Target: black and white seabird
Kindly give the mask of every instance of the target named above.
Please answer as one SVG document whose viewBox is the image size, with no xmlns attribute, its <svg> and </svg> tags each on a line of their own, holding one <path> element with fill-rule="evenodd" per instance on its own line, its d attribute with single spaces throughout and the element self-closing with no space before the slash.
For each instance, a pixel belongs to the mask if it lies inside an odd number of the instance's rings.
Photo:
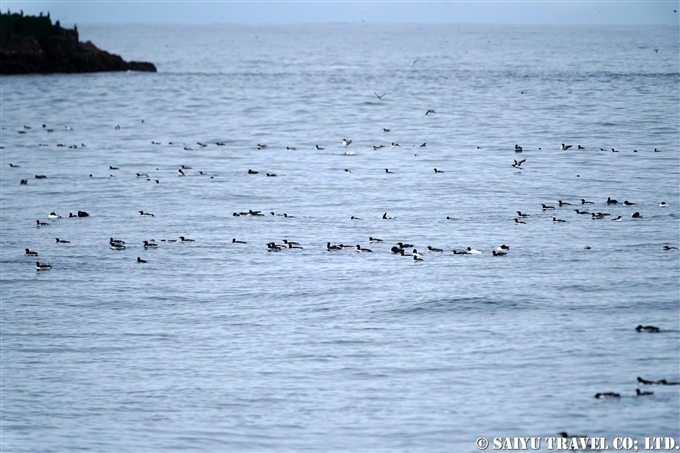
<svg viewBox="0 0 680 453">
<path fill-rule="evenodd" d="M 180 238 L 182 242 L 195 242 L 195 240 L 193 239 L 186 238 L 183 236 L 178 237 Z"/>
<path fill-rule="evenodd" d="M 440 170 L 439 170 L 436 168 L 434 168 L 434 172 L 437 173 L 444 173 L 444 171 Z"/>
<path fill-rule="evenodd" d="M 612 200 L 609 196 L 606 202 L 608 204 L 617 204 L 618 202 L 617 200 L 613 199 Z"/>
<path fill-rule="evenodd" d="M 155 217 L 154 214 L 140 210 L 139 212 L 141 216 L 148 217 Z"/>
<path fill-rule="evenodd" d="M 395 217 L 391 216 L 387 216 L 387 213 L 385 212 L 382 217 L 382 219 L 387 219 L 387 220 L 391 219 L 395 219 Z"/>
<path fill-rule="evenodd" d="M 142 259 L 140 258 L 142 257 L 137 257 L 137 263 L 147 263 L 147 261 Z"/>
<path fill-rule="evenodd" d="M 562 144 L 561 145 L 561 150 L 567 150 L 573 146 L 571 145 L 565 145 L 564 143 Z"/>
<path fill-rule="evenodd" d="M 585 200 L 586 199 L 581 199 L 581 204 L 594 204 L 594 202 Z"/>
<path fill-rule="evenodd" d="M 49 264 L 41 264 L 40 262 L 36 262 L 36 270 L 40 271 L 45 270 L 49 270 L 53 267 Z"/>
<path fill-rule="evenodd" d="M 232 241 L 233 244 L 245 244 L 248 242 L 244 241 L 236 240 L 236 238 L 233 238 Z"/>
<path fill-rule="evenodd" d="M 638 376 L 637 379 L 638 383 L 645 385 L 656 385 L 660 384 L 660 381 L 654 381 L 646 380 Z"/>
<path fill-rule="evenodd" d="M 390 170 L 386 168 L 385 171 L 387 173 L 394 173 L 392 171 L 388 171 Z"/>
<path fill-rule="evenodd" d="M 431 247 L 432 246 L 427 246 L 428 251 L 433 252 L 443 252 L 443 249 Z"/>
<path fill-rule="evenodd" d="M 25 255 L 28 256 L 38 256 L 38 252 L 29 250 L 27 247 L 25 250 Z"/>
<path fill-rule="evenodd" d="M 372 250 L 370 249 L 362 249 L 360 245 L 357 244 L 356 247 L 356 251 L 359 252 L 372 252 Z"/>
<path fill-rule="evenodd" d="M 607 392 L 603 393 L 597 393 L 594 397 L 600 399 L 605 398 L 619 398 L 620 396 L 620 394 L 619 393 L 611 392 Z"/>
<path fill-rule="evenodd" d="M 514 160 L 512 167 L 520 169 L 522 169 L 521 165 L 527 160 L 525 159 L 519 160 L 521 161 Z"/>
<path fill-rule="evenodd" d="M 38 227 L 45 226 L 49 226 L 50 224 L 45 222 L 41 222 L 38 220 L 36 220 L 37 224 Z"/>
<path fill-rule="evenodd" d="M 60 243 L 65 244 L 65 243 L 69 243 L 71 242 L 67 240 L 63 240 L 59 238 L 54 238 L 56 239 L 56 243 Z"/>
<path fill-rule="evenodd" d="M 144 248 L 157 248 L 158 246 L 159 245 L 155 243 L 151 243 L 146 240 L 143 241 L 144 245 Z"/>
<path fill-rule="evenodd" d="M 636 331 L 641 332 L 653 332 L 655 333 L 660 332 L 660 329 L 657 327 L 649 325 L 647 326 L 639 325 L 636 327 Z"/>
</svg>

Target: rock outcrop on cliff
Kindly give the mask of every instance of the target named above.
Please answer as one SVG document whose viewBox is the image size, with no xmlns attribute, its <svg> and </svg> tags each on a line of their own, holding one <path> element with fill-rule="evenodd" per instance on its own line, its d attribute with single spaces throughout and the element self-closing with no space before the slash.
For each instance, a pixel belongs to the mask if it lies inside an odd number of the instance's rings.
<svg viewBox="0 0 680 453">
<path fill-rule="evenodd" d="M 0 13 L 0 74 L 20 74 L 79 73 L 117 71 L 137 71 L 156 72 L 156 67 L 150 62 L 126 62 L 119 56 L 99 49 L 89 41 L 83 43 L 79 41 L 77 29 L 63 29 L 58 21 L 53 25 L 49 16 L 27 16 L 13 13 Z"/>
</svg>

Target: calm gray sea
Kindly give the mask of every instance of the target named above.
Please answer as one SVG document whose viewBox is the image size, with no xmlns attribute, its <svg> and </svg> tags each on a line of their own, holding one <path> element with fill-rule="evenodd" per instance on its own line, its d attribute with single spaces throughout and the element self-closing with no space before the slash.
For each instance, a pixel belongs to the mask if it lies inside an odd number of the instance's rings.
<svg viewBox="0 0 680 453">
<path fill-rule="evenodd" d="M 188 451 L 233 452 L 474 452 L 477 437 L 557 436 L 560 431 L 607 438 L 632 437 L 671 436 L 680 442 L 679 385 L 638 385 L 637 379 L 680 381 L 680 253 L 663 246 L 680 246 L 679 27 L 601 27 L 331 24 L 276 26 L 80 26 L 81 37 L 128 60 L 153 61 L 160 72 L 1 77 L 1 451 L 6 452 L 133 452 Z M 424 261 L 389 253 L 397 241 L 414 245 Z M 326 242 L 371 248 L 373 252 L 326 251 Z M 303 248 L 268 252 L 267 242 L 298 241 Z M 126 241 L 124 250 L 109 249 L 110 237 Z M 660 333 L 636 332 L 639 324 L 660 327 Z M 618 392 L 621 398 L 595 399 L 595 393 Z M 506 257 L 492 254 L 502 243 L 511 247 Z M 611 214 L 599 220 L 574 209 Z M 35 261 L 52 264 L 50 271 L 36 271 Z M 482 254 L 453 254 L 470 246 Z M 142 241 L 153 239 L 158 247 L 145 249 Z M 23 255 L 26 247 L 39 253 L 38 258 Z M 67 218 L 80 209 L 90 217 Z M 261 210 L 264 216 L 232 215 Z M 655 393 L 637 398 L 636 388 Z"/>
</svg>

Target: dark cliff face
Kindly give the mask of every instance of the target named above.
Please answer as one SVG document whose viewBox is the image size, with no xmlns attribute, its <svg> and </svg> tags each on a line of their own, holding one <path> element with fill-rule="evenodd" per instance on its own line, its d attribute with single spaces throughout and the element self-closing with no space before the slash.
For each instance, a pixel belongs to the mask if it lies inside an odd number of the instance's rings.
<svg viewBox="0 0 680 453">
<path fill-rule="evenodd" d="M 0 14 L 0 74 L 20 74 L 79 73 L 117 71 L 136 71 L 157 72 L 153 63 L 141 62 L 126 62 L 119 56 L 99 49 L 89 41 L 84 43 L 79 42 L 77 30 L 62 29 L 58 22 L 53 26 L 48 16 L 25 16 L 16 14 Z"/>
</svg>

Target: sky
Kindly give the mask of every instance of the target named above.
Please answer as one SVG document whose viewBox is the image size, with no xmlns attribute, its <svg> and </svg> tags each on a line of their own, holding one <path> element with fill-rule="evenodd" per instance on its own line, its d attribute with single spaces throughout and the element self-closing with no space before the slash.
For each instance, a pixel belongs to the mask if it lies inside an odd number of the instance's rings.
<svg viewBox="0 0 680 453">
<path fill-rule="evenodd" d="M 92 0 L 10 1 L 0 0 L 2 12 L 23 10 L 26 15 L 49 11 L 53 20 L 59 19 L 62 25 L 114 23 L 166 23 L 203 24 L 226 23 L 255 24 L 318 23 L 336 22 L 347 23 L 469 23 L 494 24 L 616 24 L 627 25 L 650 24 L 678 26 L 680 7 L 680 0 L 658 1 L 586 1 L 528 0 L 522 1 L 502 0 L 432 1 L 426 0 L 392 1 L 379 0 L 375 1 L 346 0 L 320 1 L 303 0 L 299 1 L 244 0 L 236 1 L 214 0 L 203 1 L 175 0 Z"/>
</svg>

